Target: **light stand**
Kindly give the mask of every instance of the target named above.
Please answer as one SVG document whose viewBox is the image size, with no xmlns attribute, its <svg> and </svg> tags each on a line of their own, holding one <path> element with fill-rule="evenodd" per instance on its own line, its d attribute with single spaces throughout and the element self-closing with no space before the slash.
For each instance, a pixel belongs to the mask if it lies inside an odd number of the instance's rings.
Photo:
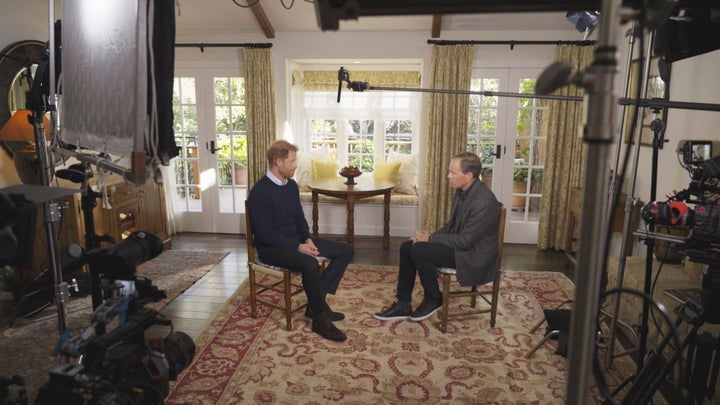
<svg viewBox="0 0 720 405">
<path fill-rule="evenodd" d="M 630 192 L 626 199 L 621 248 L 619 258 L 616 287 L 621 288 L 624 277 L 624 272 L 627 250 L 627 241 L 635 200 Z M 610 322 L 605 363 L 605 370 L 610 369 L 615 358 L 615 344 L 618 320 L 620 300 L 620 296 L 616 295 L 611 310 Z M 637 20 L 633 20 L 633 25 L 627 34 L 629 41 L 629 46 L 627 58 L 625 85 L 625 94 L 629 94 L 630 88 L 632 69 L 631 69 L 635 46 L 636 29 Z M 621 191 L 616 183 L 620 159 L 622 142 L 617 142 L 617 148 L 615 160 L 615 169 L 610 181 L 611 199 L 610 203 L 612 204 Z M 626 117 L 628 110 L 624 105 L 622 109 L 621 122 L 622 124 L 621 137 L 628 131 Z M 635 160 L 635 168 L 629 189 L 633 190 L 634 188 L 637 160 Z M 629 350 L 622 353 L 622 355 L 629 354 L 634 350 Z M 627 149 L 633 144 L 628 142 Z M 610 211 L 612 211 L 614 205 L 611 205 Z M 640 31 L 638 35 L 644 35 Z M 647 77 L 648 70 L 645 70 Z M 612 220 L 609 216 L 608 221 Z"/>
<path fill-rule="evenodd" d="M 28 69 L 28 80 L 32 85 L 26 96 L 27 108 L 33 112 L 30 120 L 35 132 L 35 140 L 37 156 L 40 163 L 39 169 L 40 185 L 49 187 L 52 176 L 53 166 L 50 162 L 45 134 L 46 130 L 43 117 L 46 107 L 44 98 L 45 86 L 44 82 L 49 64 L 47 59 L 43 57 L 38 66 L 33 80 Z M 43 202 L 43 208 L 48 249 L 48 261 L 55 281 L 54 294 L 56 299 L 59 333 L 63 333 L 67 327 L 67 315 L 66 302 L 70 296 L 68 285 L 63 281 L 60 254 L 58 247 L 56 223 L 60 220 L 60 213 L 58 204 L 51 201 Z"/>
</svg>

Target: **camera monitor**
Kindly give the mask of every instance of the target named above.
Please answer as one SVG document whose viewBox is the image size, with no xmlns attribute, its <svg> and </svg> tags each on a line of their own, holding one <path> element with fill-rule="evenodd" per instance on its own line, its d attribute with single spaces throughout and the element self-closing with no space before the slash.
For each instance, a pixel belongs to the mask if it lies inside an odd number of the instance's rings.
<svg viewBox="0 0 720 405">
<path fill-rule="evenodd" d="M 720 154 L 720 142 L 716 141 L 698 140 L 681 140 L 678 145 L 676 152 L 683 155 L 683 163 L 696 166 L 702 165 L 703 163 L 712 159 Z"/>
</svg>

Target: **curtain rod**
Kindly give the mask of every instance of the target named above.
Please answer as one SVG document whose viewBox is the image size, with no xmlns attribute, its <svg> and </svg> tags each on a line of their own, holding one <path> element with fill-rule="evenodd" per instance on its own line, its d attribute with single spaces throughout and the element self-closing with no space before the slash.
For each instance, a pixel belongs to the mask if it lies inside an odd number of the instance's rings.
<svg viewBox="0 0 720 405">
<path fill-rule="evenodd" d="M 426 43 L 437 45 L 510 45 L 511 50 L 517 45 L 566 45 L 589 46 L 594 45 L 596 41 L 592 40 L 579 40 L 575 41 L 563 40 L 554 40 L 556 41 L 548 40 L 437 40 L 429 39 Z"/>
<path fill-rule="evenodd" d="M 260 49 L 271 48 L 273 43 L 176 43 L 174 47 L 185 47 L 183 48 L 195 47 L 199 48 L 204 53 L 204 48 L 217 47 L 238 47 Z"/>
</svg>

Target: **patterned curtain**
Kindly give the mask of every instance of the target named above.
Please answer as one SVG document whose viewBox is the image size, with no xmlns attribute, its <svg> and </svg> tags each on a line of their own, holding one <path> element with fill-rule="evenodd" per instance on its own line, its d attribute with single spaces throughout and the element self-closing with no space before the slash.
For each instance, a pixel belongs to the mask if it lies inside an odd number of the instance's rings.
<svg viewBox="0 0 720 405">
<path fill-rule="evenodd" d="M 549 100 L 547 113 L 543 118 L 547 133 L 548 146 L 542 188 L 541 209 L 538 233 L 538 248 L 543 249 L 554 248 L 562 251 L 565 246 L 569 196 L 573 187 L 581 187 L 584 176 L 584 164 L 586 152 L 581 136 L 584 103 L 558 100 Z M 592 61 L 593 47 L 558 46 L 555 51 L 555 61 L 566 61 L 570 63 L 574 71 L 583 71 Z M 574 86 L 565 86 L 555 91 L 554 95 L 583 96 L 584 89 Z"/>
<path fill-rule="evenodd" d="M 450 214 L 453 191 L 450 186 L 447 177 L 448 166 L 452 156 L 467 149 L 467 136 L 469 95 L 431 93 L 428 98 L 428 127 L 425 201 L 422 223 L 425 230 L 433 231 L 446 222 Z M 432 50 L 430 89 L 464 90 L 471 89 L 473 47 L 468 45 L 435 45 Z"/>
<path fill-rule="evenodd" d="M 265 174 L 267 168 L 266 153 L 270 145 L 276 138 L 275 121 L 275 98 L 273 88 L 274 84 L 271 55 L 271 49 L 263 49 L 245 48 L 242 52 L 245 76 L 247 129 L 248 143 L 248 173 L 249 185 L 253 184 Z"/>
</svg>

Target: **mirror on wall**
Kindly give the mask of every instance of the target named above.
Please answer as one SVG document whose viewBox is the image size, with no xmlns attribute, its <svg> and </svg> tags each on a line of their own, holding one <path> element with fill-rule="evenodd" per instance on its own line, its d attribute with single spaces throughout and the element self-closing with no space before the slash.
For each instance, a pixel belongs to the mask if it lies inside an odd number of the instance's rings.
<svg viewBox="0 0 720 405">
<path fill-rule="evenodd" d="M 26 72 L 28 68 L 33 75 L 38 65 L 32 61 L 39 61 L 46 51 L 46 43 L 36 40 L 24 40 L 9 45 L 0 51 L 0 129 L 4 126 L 16 110 L 25 108 L 25 93 L 30 87 Z M 0 142 L 0 146 L 11 156 L 17 151 L 29 145 L 25 142 Z"/>
</svg>

